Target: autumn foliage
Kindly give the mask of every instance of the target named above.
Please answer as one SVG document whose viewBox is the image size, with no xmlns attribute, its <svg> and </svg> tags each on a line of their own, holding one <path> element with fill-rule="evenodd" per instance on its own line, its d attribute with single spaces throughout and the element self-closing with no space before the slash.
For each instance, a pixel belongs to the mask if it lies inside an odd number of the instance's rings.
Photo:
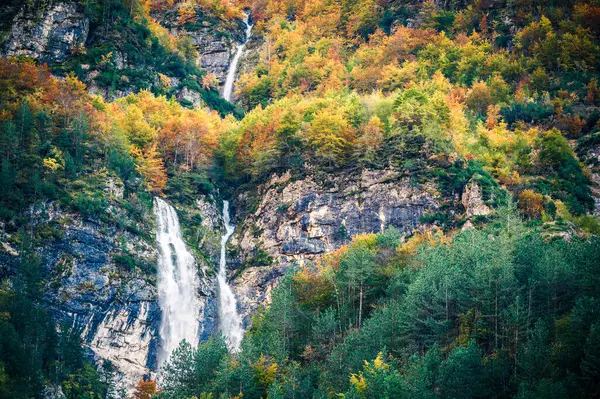
<svg viewBox="0 0 600 399">
<path fill-rule="evenodd" d="M 541 215 L 543 208 L 543 196 L 533 191 L 528 189 L 529 190 L 523 190 L 519 195 L 518 202 L 518 206 L 522 214 L 530 218 L 537 218 Z"/>
<path fill-rule="evenodd" d="M 133 393 L 133 399 L 152 399 L 160 392 L 157 388 L 156 380 L 145 379 L 141 379 L 138 383 Z"/>
</svg>

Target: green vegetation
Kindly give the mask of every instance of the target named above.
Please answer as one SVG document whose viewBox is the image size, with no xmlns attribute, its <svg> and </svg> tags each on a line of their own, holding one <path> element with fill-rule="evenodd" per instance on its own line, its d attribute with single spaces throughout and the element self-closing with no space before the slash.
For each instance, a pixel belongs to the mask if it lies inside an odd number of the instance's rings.
<svg viewBox="0 0 600 399">
<path fill-rule="evenodd" d="M 355 237 L 350 244 L 327 256 L 318 268 L 308 267 L 290 273 L 277 288 L 270 305 L 253 318 L 239 354 L 227 355 L 218 339 L 193 350 L 185 343 L 173 354 L 169 368 L 169 379 L 159 397 L 171 398 L 219 396 L 232 397 L 243 393 L 244 398 L 285 397 L 325 398 L 340 394 L 347 398 L 405 397 L 484 398 L 593 397 L 598 394 L 598 288 L 600 273 L 597 262 L 600 240 L 544 240 L 538 231 L 528 230 L 511 209 L 500 208 L 496 219 L 487 227 L 449 235 L 440 233 L 417 236 L 402 244 L 397 231 Z"/>
<path fill-rule="evenodd" d="M 583 398 L 599 396 L 600 366 L 600 225 L 594 214 L 600 147 L 600 4 L 595 0 L 487 2 L 483 1 L 251 0 L 234 4 L 204 0 L 80 0 L 92 24 L 86 48 L 74 49 L 65 64 L 45 66 L 26 59 L 0 59 L 0 255 L 16 260 L 8 266 L 0 265 L 0 397 L 39 398 L 44 388 L 60 386 L 67 398 L 113 398 L 114 371 L 108 362 L 98 371 L 87 359 L 77 330 L 59 325 L 45 303 L 45 289 L 58 289 L 75 262 L 72 254 L 61 254 L 53 270 L 42 271 L 36 249 L 62 236 L 67 220 L 35 221 L 37 209 L 56 205 L 82 219 L 115 231 L 121 246 L 110 253 L 117 275 L 155 274 L 155 266 L 137 257 L 124 240 L 131 235 L 152 241 L 152 196 L 166 196 L 177 208 L 186 242 L 206 261 L 200 247 L 217 253 L 219 235 L 206 229 L 196 203 L 199 195 L 226 196 L 244 192 L 248 214 L 259 206 L 259 186 L 278 173 L 325 183 L 332 173 L 356 174 L 365 169 L 392 170 L 397 177 L 439 193 L 440 209 L 421 216 L 421 222 L 438 226 L 406 237 L 394 230 L 350 237 L 343 227 L 335 235 L 347 244 L 312 264 L 290 270 L 273 293 L 273 302 L 254 315 L 239 353 L 229 354 L 219 336 L 195 348 L 184 341 L 169 362 L 159 388 L 154 381 L 140 381 L 135 398 L 460 398 Z M 251 9 L 256 64 L 245 70 L 237 83 L 238 106 L 220 100 L 213 77 L 197 68 L 197 52 L 184 31 L 201 30 L 217 21 L 234 25 L 242 6 Z M 460 199 L 466 186 L 475 182 L 492 214 L 467 221 Z M 276 260 L 258 246 L 239 269 L 271 266 Z M 182 86 L 202 95 L 203 108 L 175 98 Z M 0 11 L 0 32 L 6 32 L 18 2 L 10 1 L 11 7 Z M 107 98 L 90 94 L 82 81 L 93 83 Z M 287 215 L 291 204 L 281 204 L 270 211 Z M 93 289 L 93 283 L 80 282 L 81 295 Z"/>
<path fill-rule="evenodd" d="M 105 90 L 111 98 L 119 91 L 131 91 L 148 90 L 157 95 L 175 96 L 177 88 L 171 85 L 171 77 L 181 81 L 181 86 L 198 92 L 206 105 L 223 115 L 232 113 L 239 117 L 243 113 L 232 104 L 220 98 L 218 92 L 214 89 L 202 87 L 202 78 L 206 74 L 195 65 L 196 52 L 186 40 L 177 41 L 170 37 L 162 27 L 147 14 L 148 2 L 132 0 L 127 1 L 117 0 L 100 1 L 92 0 L 83 0 L 86 14 L 91 20 L 90 33 L 92 46 L 74 57 L 70 58 L 68 63 L 56 67 L 57 71 L 75 72 L 80 79 L 84 80 L 90 69 L 100 72 L 93 80 L 98 87 Z"/>
<path fill-rule="evenodd" d="M 0 287 L 0 398 L 27 398 L 36 397 L 49 384 L 61 389 L 68 398 L 105 398 L 113 388 L 116 376 L 115 370 L 109 362 L 105 362 L 100 372 L 86 355 L 82 346 L 81 332 L 69 325 L 58 325 L 46 307 L 42 297 L 42 276 L 39 259 L 33 252 L 25 237 L 21 249 L 21 261 L 15 276 L 11 279 L 12 285 L 5 280 Z"/>
</svg>

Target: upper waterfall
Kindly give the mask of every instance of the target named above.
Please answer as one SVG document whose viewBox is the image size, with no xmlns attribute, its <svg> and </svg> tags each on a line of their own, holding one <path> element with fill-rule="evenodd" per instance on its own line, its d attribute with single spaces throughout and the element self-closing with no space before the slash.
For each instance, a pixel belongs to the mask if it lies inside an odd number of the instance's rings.
<svg viewBox="0 0 600 399">
<path fill-rule="evenodd" d="M 232 92 L 238 65 L 240 59 L 243 52 L 244 47 L 248 40 L 251 34 L 252 25 L 249 24 L 249 17 L 246 13 L 243 20 L 246 26 L 245 39 L 244 43 L 238 46 L 236 53 L 229 67 L 228 72 L 224 86 L 223 91 L 223 98 L 228 101 L 231 101 Z"/>
<path fill-rule="evenodd" d="M 234 231 L 234 226 L 230 224 L 229 205 L 229 201 L 223 201 L 223 219 L 225 228 L 225 232 L 221 239 L 221 248 L 218 278 L 220 303 L 219 310 L 220 330 L 225 338 L 230 351 L 235 352 L 239 349 L 240 344 L 242 340 L 244 331 L 242 325 L 242 321 L 237 309 L 237 301 L 230 287 L 227 283 L 226 266 L 226 244 L 230 237 Z"/>
<path fill-rule="evenodd" d="M 199 282 L 194 258 L 187 249 L 182 238 L 178 217 L 173 207 L 163 200 L 156 197 L 154 201 L 154 212 L 158 226 L 156 236 L 159 251 L 158 264 L 158 300 L 162 315 L 160 334 L 162 347 L 159 353 L 159 366 L 168 359 L 173 350 L 177 348 L 180 342 L 185 339 L 194 347 L 198 341 L 198 327 L 199 301 L 197 295 Z"/>
</svg>

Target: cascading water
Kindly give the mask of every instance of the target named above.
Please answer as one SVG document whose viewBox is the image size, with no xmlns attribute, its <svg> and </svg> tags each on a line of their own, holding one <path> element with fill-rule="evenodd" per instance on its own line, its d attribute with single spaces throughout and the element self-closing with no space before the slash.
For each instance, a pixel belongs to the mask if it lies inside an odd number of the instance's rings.
<svg viewBox="0 0 600 399">
<path fill-rule="evenodd" d="M 162 348 L 158 355 L 159 367 L 165 361 L 184 339 L 195 347 L 198 341 L 198 327 L 199 301 L 197 295 L 199 283 L 195 261 L 193 257 L 187 249 L 183 240 L 177 215 L 173 207 L 160 198 L 154 198 L 154 212 L 158 226 L 156 236 L 159 251 L 158 262 L 158 300 L 162 315 L 160 333 Z"/>
<path fill-rule="evenodd" d="M 244 332 L 241 318 L 237 310 L 237 302 L 231 288 L 227 283 L 226 268 L 226 246 L 227 242 L 234 231 L 234 226 L 230 224 L 229 205 L 228 201 L 223 201 L 223 218 L 225 229 L 225 233 L 221 239 L 221 248 L 218 278 L 220 304 L 219 309 L 220 330 L 225 338 L 229 349 L 232 353 L 238 351 Z"/>
<path fill-rule="evenodd" d="M 249 24 L 249 17 L 246 13 L 243 20 L 246 26 L 246 37 L 244 43 L 238 46 L 236 53 L 229 67 L 228 73 L 226 79 L 223 90 L 223 98 L 228 101 L 231 101 L 231 98 L 233 90 L 233 86 L 237 69 L 238 64 L 240 59 L 243 52 L 244 47 L 248 40 L 251 34 L 252 25 Z"/>
</svg>

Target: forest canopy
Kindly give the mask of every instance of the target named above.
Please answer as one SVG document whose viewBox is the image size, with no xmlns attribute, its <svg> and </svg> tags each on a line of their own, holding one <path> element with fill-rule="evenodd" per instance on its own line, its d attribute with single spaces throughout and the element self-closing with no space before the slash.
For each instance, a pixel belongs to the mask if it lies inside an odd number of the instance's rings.
<svg viewBox="0 0 600 399">
<path fill-rule="evenodd" d="M 184 341 L 169 360 L 161 379 L 140 381 L 135 398 L 515 398 L 591 398 L 600 396 L 600 225 L 598 221 L 600 120 L 600 2 L 592 0 L 437 1 L 365 0 L 249 0 L 240 2 L 197 0 L 77 0 L 100 40 L 63 63 L 47 65 L 22 56 L 0 59 L 0 218 L 2 235 L 10 234 L 9 248 L 18 250 L 19 267 L 9 272 L 0 267 L 0 397 L 37 398 L 52 383 L 69 398 L 113 398 L 124 394 L 115 390 L 117 374 L 109 361 L 97 368 L 86 352 L 78 329 L 55 321 L 44 300 L 46 278 L 36 246 L 58 237 L 58 229 L 31 229 L 35 204 L 55 203 L 95 223 L 118 227 L 143 237 L 153 196 L 162 196 L 181 205 L 191 205 L 200 194 L 229 195 L 247 193 L 252 204 L 260 187 L 277 175 L 323 182 L 333 174 L 356 174 L 365 169 L 392 170 L 415 186 L 433 186 L 442 206 L 434 213 L 420 216 L 425 227 L 409 235 L 394 229 L 348 237 L 346 244 L 309 265 L 293 265 L 272 294 L 272 302 L 253 315 L 239 353 L 228 353 L 223 337 L 215 336 L 197 346 Z M 198 66 L 199 55 L 188 37 L 173 32 L 203 28 L 198 18 L 234 25 L 246 11 L 254 27 L 248 47 L 253 56 L 237 78 L 234 105 L 219 97 L 218 79 Z M 460 197 L 471 182 L 477 182 L 491 214 L 469 218 Z M 120 253 L 115 259 L 122 273 L 138 273 L 151 281 L 157 270 Z M 177 97 L 174 82 L 199 93 L 199 107 Z M 93 83 L 110 95 L 95 95 L 84 82 L 90 65 L 100 71 Z M 184 212 L 181 216 L 185 237 L 203 221 Z M 125 53 L 138 67 L 118 69 L 115 56 Z M 175 14 L 174 26 L 161 26 L 161 14 Z M 265 268 L 273 261 L 266 252 L 255 261 Z M 107 182 L 117 182 L 122 191 L 118 196 Z"/>
</svg>

